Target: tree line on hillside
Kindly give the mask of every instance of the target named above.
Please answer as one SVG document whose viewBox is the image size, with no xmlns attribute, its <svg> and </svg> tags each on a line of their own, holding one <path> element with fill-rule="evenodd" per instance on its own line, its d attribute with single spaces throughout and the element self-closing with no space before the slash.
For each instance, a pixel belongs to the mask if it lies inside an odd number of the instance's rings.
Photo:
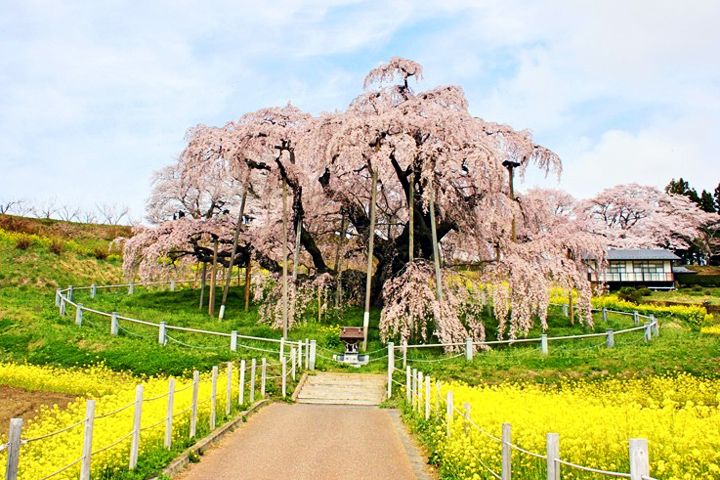
<svg viewBox="0 0 720 480">
<path fill-rule="evenodd" d="M 96 204 L 94 209 L 87 209 L 65 203 L 61 203 L 54 197 L 36 202 L 24 199 L 0 199 L 0 215 L 4 214 L 45 219 L 52 219 L 73 222 L 114 225 L 132 225 L 139 224 L 139 220 L 130 217 L 130 207 L 124 204 L 108 203 Z"/>
<path fill-rule="evenodd" d="M 700 242 L 693 242 L 687 249 L 677 249 L 675 253 L 682 257 L 684 262 L 690 264 L 703 264 L 720 265 L 720 226 L 716 224 L 710 224 L 703 226 L 703 237 Z M 709 213 L 720 213 L 720 182 L 712 193 L 703 189 L 699 195 L 695 188 L 690 187 L 689 182 L 680 177 L 677 181 L 673 178 L 665 188 L 665 192 L 670 194 L 686 196 L 702 210 Z M 705 238 L 708 248 L 702 242 Z"/>
</svg>

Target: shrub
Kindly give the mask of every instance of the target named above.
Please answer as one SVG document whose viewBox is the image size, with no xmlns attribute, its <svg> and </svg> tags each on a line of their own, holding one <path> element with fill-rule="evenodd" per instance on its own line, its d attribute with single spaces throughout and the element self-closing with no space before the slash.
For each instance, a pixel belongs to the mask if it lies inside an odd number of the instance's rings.
<svg viewBox="0 0 720 480">
<path fill-rule="evenodd" d="M 709 289 L 704 291 L 704 294 L 708 296 L 710 296 L 714 293 Z"/>
<path fill-rule="evenodd" d="M 50 244 L 49 247 L 50 251 L 56 254 L 56 255 L 60 255 L 63 253 L 64 249 L 65 246 L 63 241 L 58 239 L 53 239 Z"/>
<path fill-rule="evenodd" d="M 638 293 L 642 296 L 650 296 L 652 293 L 652 291 L 647 287 L 642 286 L 637 288 Z"/>
<path fill-rule="evenodd" d="M 95 248 L 92 254 L 95 258 L 99 260 L 103 260 L 107 259 L 109 255 L 108 251 L 100 247 L 96 247 L 98 248 Z"/>
<path fill-rule="evenodd" d="M 25 250 L 31 246 L 32 244 L 32 238 L 26 235 L 22 235 L 17 237 L 16 244 L 16 248 L 21 250 Z"/>
<path fill-rule="evenodd" d="M 698 284 L 694 284 L 696 285 L 693 285 L 692 289 L 694 292 L 698 292 L 702 290 L 702 286 Z"/>
<path fill-rule="evenodd" d="M 636 304 L 640 303 L 642 294 L 641 295 L 640 291 L 632 287 L 622 287 L 619 291 L 617 295 L 619 299 L 630 302 Z"/>
</svg>

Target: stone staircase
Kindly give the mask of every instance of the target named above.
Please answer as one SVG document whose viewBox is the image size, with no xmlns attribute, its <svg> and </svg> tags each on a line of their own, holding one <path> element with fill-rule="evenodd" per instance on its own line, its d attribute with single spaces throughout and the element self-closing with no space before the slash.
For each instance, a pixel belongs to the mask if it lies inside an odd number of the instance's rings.
<svg viewBox="0 0 720 480">
<path fill-rule="evenodd" d="M 302 387 L 297 398 L 297 403 L 310 404 L 337 405 L 375 406 L 384 401 L 386 394 L 386 375 L 380 374 L 358 374 L 317 372 L 317 374 L 309 375 Z"/>
</svg>

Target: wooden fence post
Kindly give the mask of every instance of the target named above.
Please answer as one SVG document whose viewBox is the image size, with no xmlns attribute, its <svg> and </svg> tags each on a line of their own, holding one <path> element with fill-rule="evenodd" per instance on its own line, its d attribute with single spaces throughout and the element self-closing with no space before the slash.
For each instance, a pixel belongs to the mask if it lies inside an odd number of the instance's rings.
<svg viewBox="0 0 720 480">
<path fill-rule="evenodd" d="M 111 319 L 111 335 L 118 335 L 119 326 L 119 322 L 118 317 L 119 313 L 117 312 L 112 312 Z"/>
<path fill-rule="evenodd" d="M 255 395 L 256 373 L 256 359 L 252 357 L 251 364 L 250 389 L 250 403 L 254 403 L 255 399 Z"/>
<path fill-rule="evenodd" d="M 310 341 L 307 337 L 305 341 L 306 346 L 305 353 L 305 367 L 306 369 L 310 369 Z"/>
<path fill-rule="evenodd" d="M 428 374 L 425 378 L 425 421 L 429 420 L 430 416 L 430 407 L 431 385 L 431 380 Z"/>
<path fill-rule="evenodd" d="M 567 317 L 569 316 L 568 309 L 568 305 L 566 304 L 562 304 L 562 312 L 563 316 Z"/>
<path fill-rule="evenodd" d="M 560 480 L 560 464 L 555 461 L 555 460 L 560 458 L 559 451 L 559 433 L 547 433 L 546 440 L 547 471 L 547 480 Z"/>
<path fill-rule="evenodd" d="M 411 386 L 411 399 L 412 407 L 413 411 L 416 410 L 417 384 L 418 377 L 417 373 L 418 373 L 417 369 L 412 369 Z"/>
<path fill-rule="evenodd" d="M 466 361 L 471 361 L 473 358 L 472 340 L 468 337 L 465 342 L 465 353 Z"/>
<path fill-rule="evenodd" d="M 133 295 L 134 293 L 134 283 L 132 282 L 131 281 L 128 287 L 128 295 Z"/>
<path fill-rule="evenodd" d="M 418 371 L 417 381 L 416 386 L 416 392 L 417 410 L 420 411 L 422 407 L 422 399 L 424 379 L 424 376 L 422 372 Z"/>
<path fill-rule="evenodd" d="M 447 391 L 446 404 L 446 419 L 447 429 L 446 436 L 449 437 L 451 436 L 451 431 L 453 416 L 453 391 Z"/>
<path fill-rule="evenodd" d="M 603 307 L 602 310 L 602 320 L 603 322 L 607 322 L 607 311 L 606 307 Z"/>
<path fill-rule="evenodd" d="M 315 370 L 317 347 L 316 342 L 317 341 L 313 339 L 310 343 L 310 364 L 309 369 L 313 371 Z"/>
<path fill-rule="evenodd" d="M 657 321 L 654 315 L 655 314 L 650 314 L 650 320 L 652 327 L 652 332 L 654 336 L 659 336 L 659 321 Z"/>
<path fill-rule="evenodd" d="M 501 474 L 502 480 L 511 480 L 511 464 L 512 450 L 510 445 L 511 441 L 511 424 L 507 423 L 502 423 L 502 470 Z"/>
<path fill-rule="evenodd" d="M 607 335 L 606 340 L 606 347 L 609 348 L 613 348 L 614 346 L 614 334 L 612 329 L 607 329 L 606 331 Z"/>
<path fill-rule="evenodd" d="M 642 476 L 650 476 L 648 448 L 648 443 L 647 439 L 630 439 L 629 442 L 630 470 L 631 480 L 642 480 Z"/>
<path fill-rule="evenodd" d="M 652 337 L 651 326 L 650 322 L 645 322 L 644 327 L 644 340 L 646 341 L 650 341 Z"/>
<path fill-rule="evenodd" d="M 637 326 L 639 326 L 639 312 L 635 311 L 633 312 L 633 316 L 634 324 Z"/>
<path fill-rule="evenodd" d="M 8 441 L 8 447 L 6 463 L 6 471 L 5 480 L 16 480 L 18 471 L 19 459 L 19 452 L 21 444 L 21 439 L 23 419 L 21 418 L 12 418 L 10 422 L 10 427 Z"/>
<path fill-rule="evenodd" d="M 218 368 L 217 366 L 213 366 L 212 371 L 211 401 L 210 427 L 210 430 L 213 431 L 216 426 L 216 417 L 217 409 L 216 402 L 217 390 Z"/>
<path fill-rule="evenodd" d="M 266 358 L 262 358 L 261 367 L 261 397 L 263 398 L 265 397 L 266 387 L 267 365 L 267 361 Z"/>
<path fill-rule="evenodd" d="M 279 358 L 281 361 L 284 357 L 285 343 L 285 339 L 283 338 L 280 339 L 280 345 Z"/>
<path fill-rule="evenodd" d="M 388 342 L 388 358 L 387 381 L 387 397 L 388 399 L 392 397 L 392 386 L 394 367 L 394 342 Z"/>
<path fill-rule="evenodd" d="M 90 296 L 91 298 L 95 298 L 97 294 L 97 288 L 95 284 L 92 284 L 91 287 Z"/>
<path fill-rule="evenodd" d="M 163 322 L 160 322 L 159 326 L 158 339 L 158 343 L 161 345 L 165 345 L 167 344 L 166 331 L 166 324 L 163 320 Z"/>
<path fill-rule="evenodd" d="M 59 310 L 59 314 L 62 316 L 64 316 L 66 312 L 66 304 L 65 297 L 63 296 L 61 296 Z"/>
<path fill-rule="evenodd" d="M 231 333 L 231 338 L 230 347 L 231 351 L 236 352 L 237 350 L 237 338 L 238 332 L 234 330 Z"/>
<path fill-rule="evenodd" d="M 199 391 L 199 373 L 196 369 L 193 373 L 193 392 L 191 408 L 191 413 L 190 426 L 189 437 L 192 438 L 196 436 L 197 416 L 198 397 Z"/>
<path fill-rule="evenodd" d="M 55 306 L 58 307 L 60 306 L 60 299 L 61 297 L 60 288 L 56 288 L 55 299 Z"/>
<path fill-rule="evenodd" d="M 402 344 L 403 362 L 403 367 L 404 369 L 407 365 L 407 352 L 408 350 L 407 345 L 407 341 L 405 340 L 404 339 Z"/>
<path fill-rule="evenodd" d="M 548 354 L 548 345 L 547 334 L 541 334 L 541 352 L 544 356 Z"/>
<path fill-rule="evenodd" d="M 83 305 L 81 304 L 77 304 L 76 308 L 75 323 L 78 327 L 82 325 L 83 317 Z"/>
<path fill-rule="evenodd" d="M 172 446 L 172 435 L 173 423 L 174 405 L 175 383 L 175 378 L 169 378 L 168 394 L 167 413 L 164 443 L 164 447 L 169 450 Z"/>
<path fill-rule="evenodd" d="M 412 397 L 412 383 L 411 368 L 410 366 L 406 366 L 406 399 L 407 403 L 411 403 Z"/>
<path fill-rule="evenodd" d="M 239 388 L 238 401 L 239 405 L 244 405 L 244 391 L 246 362 L 243 358 L 240 363 L 239 380 Z"/>
<path fill-rule="evenodd" d="M 91 466 L 92 443 L 95 412 L 95 400 L 88 400 L 86 403 L 86 412 L 84 429 L 83 452 L 81 464 L 80 479 L 83 480 L 90 480 Z"/>
<path fill-rule="evenodd" d="M 232 403 L 232 384 L 233 362 L 227 362 L 227 388 L 226 411 L 226 415 L 230 415 L 231 411 Z"/>
<path fill-rule="evenodd" d="M 282 395 L 284 399 L 286 397 L 287 387 L 287 368 L 286 359 L 284 356 L 281 361 L 282 365 L 282 383 L 281 381 L 282 389 Z"/>
<path fill-rule="evenodd" d="M 68 288 L 67 293 L 67 299 L 68 301 L 72 301 L 73 299 L 73 287 L 71 284 Z"/>
<path fill-rule="evenodd" d="M 133 430 L 130 453 L 129 468 L 132 471 L 137 465 L 139 450 L 140 436 L 141 430 L 142 408 L 144 388 L 143 385 L 137 385 L 136 390 L 134 413 Z"/>
<path fill-rule="evenodd" d="M 291 347 L 290 355 L 291 357 L 291 376 L 294 382 L 296 379 L 296 351 L 295 347 Z"/>
<path fill-rule="evenodd" d="M 170 291 L 173 292 L 175 291 L 176 287 L 176 283 L 174 279 L 172 279 L 170 283 Z"/>
</svg>

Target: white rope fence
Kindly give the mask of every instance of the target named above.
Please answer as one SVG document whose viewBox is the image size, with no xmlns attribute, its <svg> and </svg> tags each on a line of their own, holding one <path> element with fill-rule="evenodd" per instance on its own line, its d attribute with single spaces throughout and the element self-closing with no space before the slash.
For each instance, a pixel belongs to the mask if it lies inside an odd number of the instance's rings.
<svg viewBox="0 0 720 480">
<path fill-rule="evenodd" d="M 169 341 L 188 348 L 206 350 L 228 348 L 234 352 L 240 349 L 276 354 L 283 357 L 285 346 L 292 346 L 300 350 L 302 344 L 308 351 L 317 352 L 310 348 L 309 341 L 293 341 L 282 339 L 266 338 L 239 334 L 237 331 L 225 332 L 170 325 L 165 322 L 156 323 L 121 315 L 117 312 L 106 312 L 86 307 L 81 303 L 73 301 L 73 292 L 79 290 L 90 290 L 90 297 L 94 298 L 99 288 L 128 288 L 128 295 L 134 294 L 134 283 L 124 285 L 107 285 L 99 286 L 95 285 L 79 287 L 70 286 L 64 289 L 56 289 L 55 304 L 58 308 L 60 315 L 66 315 L 68 306 L 75 308 L 75 323 L 79 326 L 83 325 L 85 313 L 90 313 L 110 319 L 110 335 L 117 335 L 121 331 L 139 338 L 155 338 L 155 335 L 142 334 L 131 330 L 121 323 L 146 326 L 157 330 L 158 343 L 166 345 Z M 214 346 L 200 345 L 181 340 L 168 334 L 170 330 L 219 338 L 230 338 L 229 346 Z M 239 343 L 240 340 L 245 340 L 279 345 L 279 350 L 265 348 Z M 194 280 L 178 281 L 173 280 L 169 282 L 171 292 L 175 290 L 176 283 L 188 283 Z M 149 282 L 142 285 L 159 285 L 168 284 L 168 282 Z M 315 364 L 314 357 L 311 363 Z"/>
<path fill-rule="evenodd" d="M 177 388 L 175 378 L 168 379 L 168 392 L 149 398 L 144 398 L 144 385 L 137 385 L 135 401 L 109 412 L 96 414 L 96 400 L 87 400 L 85 418 L 51 433 L 27 439 L 22 438 L 23 418 L 13 418 L 10 423 L 8 443 L 0 445 L 0 453 L 7 452 L 5 480 L 16 480 L 22 466 L 21 455 L 21 446 L 47 439 L 81 426 L 84 427 L 82 456 L 43 478 L 51 478 L 80 464 L 79 479 L 90 480 L 92 457 L 115 447 L 131 438 L 128 463 L 130 470 L 134 470 L 138 462 L 141 433 L 165 425 L 163 444 L 166 449 L 172 449 L 174 428 L 178 426 L 175 420 L 181 416 L 185 416 L 188 430 L 188 439 L 196 436 L 199 417 L 199 406 L 210 402 L 210 411 L 208 419 L 210 432 L 216 428 L 218 402 L 218 384 L 219 366 L 214 366 L 212 371 L 210 395 L 199 401 L 200 376 L 198 371 L 194 371 L 192 381 L 183 387 Z M 225 415 L 229 417 L 235 407 L 255 402 L 256 397 L 265 398 L 268 380 L 279 379 L 282 397 L 287 397 L 288 382 L 296 380 L 297 374 L 305 368 L 300 348 L 293 344 L 280 362 L 268 363 L 266 358 L 262 358 L 259 369 L 255 357 L 249 364 L 243 359 L 239 363 L 227 362 L 226 369 Z M 93 426 L 97 420 L 114 417 L 131 408 L 134 409 L 132 431 L 114 440 L 109 444 L 93 450 Z M 143 405 L 167 398 L 167 413 L 149 425 L 141 426 Z M 175 403 L 176 395 L 192 388 L 192 396 L 188 406 L 176 412 Z M 268 369 L 278 367 L 280 371 L 279 375 L 268 375 Z"/>
<path fill-rule="evenodd" d="M 561 468 L 574 469 L 595 474 L 637 480 L 657 480 L 650 476 L 648 441 L 644 439 L 629 439 L 629 453 L 630 473 L 593 468 L 560 459 L 560 441 L 558 433 L 547 433 L 546 438 L 546 450 L 545 454 L 530 451 L 512 443 L 512 429 L 510 423 L 502 423 L 502 437 L 494 436 L 476 424 L 471 418 L 471 403 L 464 403 L 462 411 L 455 406 L 453 391 L 449 390 L 442 395 L 441 382 L 432 380 L 430 376 L 410 366 L 400 369 L 395 367 L 393 356 L 389 355 L 387 398 L 392 398 L 393 384 L 405 390 L 404 399 L 414 413 L 428 422 L 432 417 L 438 424 L 446 426 L 446 437 L 460 434 L 460 425 L 465 436 L 470 436 L 471 429 L 498 443 L 501 459 L 499 472 L 491 468 L 479 457 L 475 451 L 471 452 L 482 468 L 483 472 L 501 480 L 510 480 L 512 473 L 512 464 L 513 452 L 533 457 L 539 460 L 544 460 L 548 480 L 561 480 Z M 405 382 L 398 381 L 393 377 L 397 374 L 404 376 Z M 388 352 L 395 350 L 392 343 L 388 345 Z"/>
</svg>

